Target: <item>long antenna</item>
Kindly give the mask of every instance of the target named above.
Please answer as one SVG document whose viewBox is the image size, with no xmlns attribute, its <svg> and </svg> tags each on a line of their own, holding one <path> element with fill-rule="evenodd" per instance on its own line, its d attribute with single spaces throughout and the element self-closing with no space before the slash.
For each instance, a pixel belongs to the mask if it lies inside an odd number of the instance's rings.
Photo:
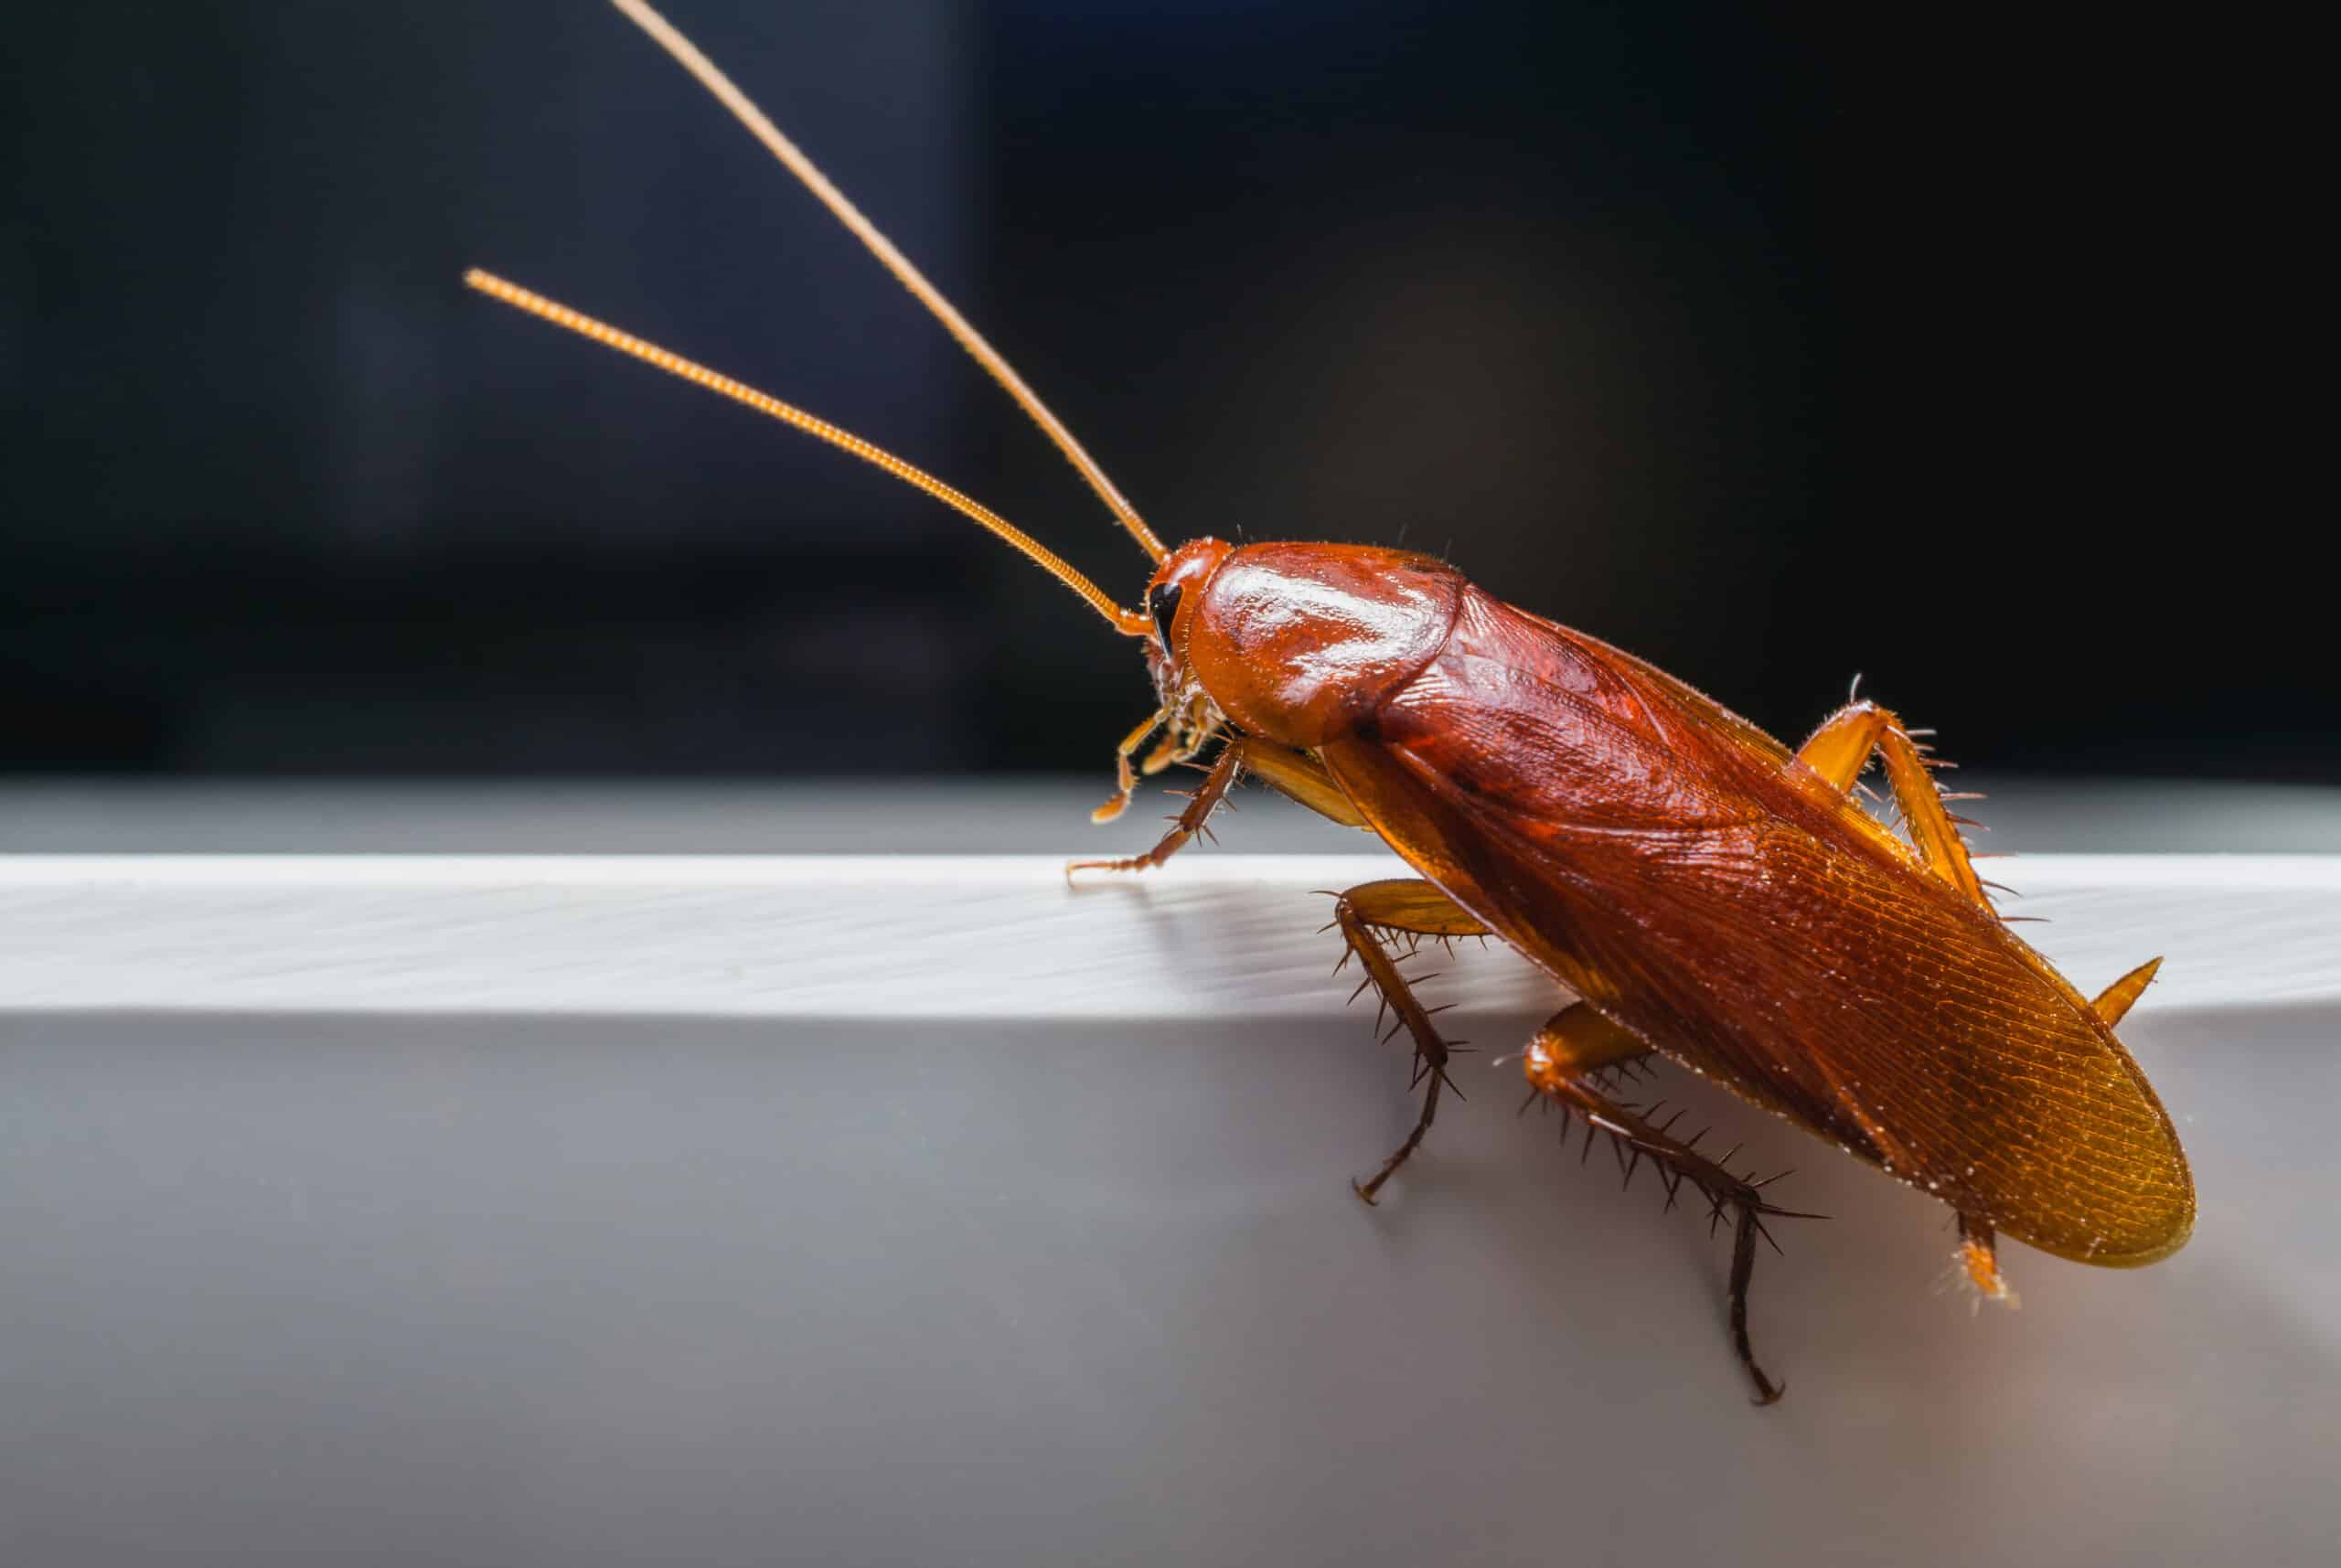
<svg viewBox="0 0 2341 1568">
<path fill-rule="evenodd" d="M 465 276 L 465 284 L 496 299 L 793 426 L 894 475 L 948 505 L 1005 541 L 1070 588 L 1124 635 L 1147 636 L 1154 624 L 1145 613 L 1123 609 L 1092 581 L 1021 529 L 935 476 L 833 424 L 694 362 L 481 270 L 472 268 Z"/>
<path fill-rule="evenodd" d="M 1047 434 L 1150 558 L 1159 562 L 1167 553 L 1160 539 L 1079 443 L 1006 361 L 869 219 L 818 169 L 724 73 L 644 0 L 612 0 L 613 4 L 655 40 L 722 104 L 859 239 Z"/>
</svg>

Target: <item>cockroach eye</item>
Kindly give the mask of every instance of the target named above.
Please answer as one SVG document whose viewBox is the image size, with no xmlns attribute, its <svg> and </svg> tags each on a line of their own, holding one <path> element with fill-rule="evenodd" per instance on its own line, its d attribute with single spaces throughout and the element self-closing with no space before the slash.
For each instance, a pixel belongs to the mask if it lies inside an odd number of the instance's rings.
<svg viewBox="0 0 2341 1568">
<path fill-rule="evenodd" d="M 1155 620 L 1165 652 L 1171 650 L 1171 624 L 1182 595 L 1182 586 L 1175 583 L 1162 583 L 1153 588 L 1149 594 L 1149 609 Z"/>
</svg>

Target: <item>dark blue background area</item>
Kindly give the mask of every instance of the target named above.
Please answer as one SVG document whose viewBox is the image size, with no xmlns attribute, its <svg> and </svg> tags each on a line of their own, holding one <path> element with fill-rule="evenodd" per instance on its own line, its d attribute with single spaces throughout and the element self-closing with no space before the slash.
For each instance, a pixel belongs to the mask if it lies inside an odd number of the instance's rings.
<svg viewBox="0 0 2341 1568">
<path fill-rule="evenodd" d="M 2207 267 L 2225 218 L 2218 108 L 2174 72 L 2177 44 L 2072 24 L 1762 12 L 1739 6 L 729 5 L 676 0 L 671 13 L 989 333 L 1168 537 L 1335 538 L 1436 549 L 1499 594 L 1633 648 L 1793 739 L 1841 698 L 1853 673 L 1961 760 L 2006 769 L 2341 779 L 2331 661 L 2302 653 L 2324 614 L 2213 431 L 2235 388 L 2202 368 L 2239 285 Z M 986 499 L 1132 600 L 1145 566 L 1042 439 L 767 156 L 615 12 L 583 1 L 475 7 L 75 4 L 21 20 L 4 91 L 8 198 L 0 218 L 0 769 L 205 774 L 647 774 L 1095 769 L 1149 700 L 1137 650 L 944 509 L 810 443 L 467 294 L 462 269 L 483 264 L 834 418 Z"/>
</svg>

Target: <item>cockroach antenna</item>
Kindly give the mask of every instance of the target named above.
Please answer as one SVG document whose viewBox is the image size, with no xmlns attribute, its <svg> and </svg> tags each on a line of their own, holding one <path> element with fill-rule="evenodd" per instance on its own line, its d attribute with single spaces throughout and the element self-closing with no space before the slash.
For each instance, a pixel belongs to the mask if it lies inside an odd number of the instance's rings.
<svg viewBox="0 0 2341 1568">
<path fill-rule="evenodd" d="M 746 128 L 881 261 L 1040 427 L 1154 562 L 1166 559 L 1166 548 L 1081 444 L 1001 356 L 890 240 L 820 171 L 725 74 L 655 9 L 641 0 L 611 0 L 614 5 L 662 48 Z"/>
<path fill-rule="evenodd" d="M 1153 630 L 1153 621 L 1142 613 L 1125 610 L 1087 578 L 1021 529 L 944 482 L 876 445 L 778 399 L 476 267 L 464 276 L 467 287 L 782 421 L 882 469 L 948 505 L 995 535 L 1076 592 L 1100 614 L 1126 635 L 1147 635 Z"/>
</svg>

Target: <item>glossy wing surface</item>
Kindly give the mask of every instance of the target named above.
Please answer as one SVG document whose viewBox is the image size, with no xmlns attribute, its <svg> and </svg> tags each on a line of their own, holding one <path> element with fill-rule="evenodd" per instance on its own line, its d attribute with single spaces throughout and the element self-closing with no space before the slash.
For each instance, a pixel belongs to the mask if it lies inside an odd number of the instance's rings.
<svg viewBox="0 0 2341 1568">
<path fill-rule="evenodd" d="M 1322 749 L 1323 762 L 1377 830 L 1419 870 L 1621 1025 L 1659 1049 L 2017 1237 L 2058 1254 L 2102 1263 L 2143 1263 L 2175 1249 L 2192 1224 L 2192 1185 L 2167 1118 L 2134 1064 L 2079 995 L 1993 916 L 1921 873 L 1882 829 L 1799 779 L 1784 747 L 1689 688 L 1599 645 L 1471 592 L 1448 647 L 1361 732 Z"/>
</svg>

